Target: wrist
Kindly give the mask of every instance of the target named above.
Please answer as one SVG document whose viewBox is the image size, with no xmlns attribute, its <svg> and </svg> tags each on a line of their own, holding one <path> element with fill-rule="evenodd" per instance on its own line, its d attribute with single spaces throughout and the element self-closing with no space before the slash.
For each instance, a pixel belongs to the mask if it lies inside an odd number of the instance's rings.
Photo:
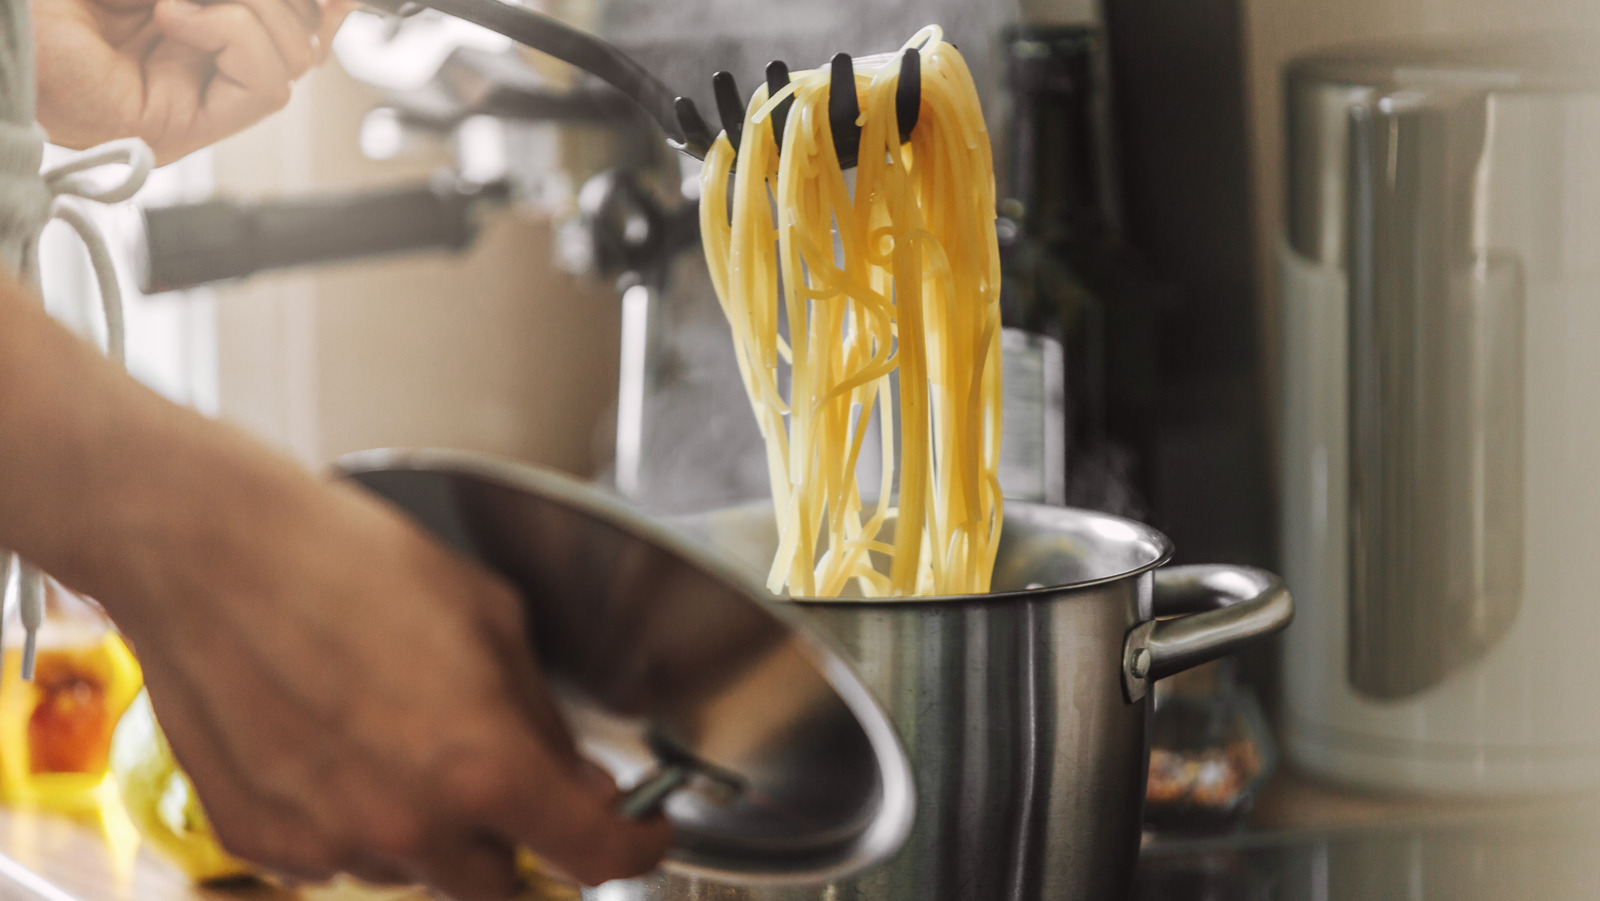
<svg viewBox="0 0 1600 901">
<path fill-rule="evenodd" d="M 174 406 L 163 415 L 127 423 L 126 453 L 107 468 L 119 474 L 104 496 L 98 540 L 84 548 L 73 575 L 126 627 L 167 619 L 174 605 L 188 605 L 204 597 L 222 595 L 242 597 L 271 595 L 278 564 L 270 545 L 306 539 L 321 495 L 327 490 L 296 462 L 269 449 L 235 429 Z"/>
<path fill-rule="evenodd" d="M 121 621 L 246 574 L 253 543 L 314 510 L 317 492 L 327 490 L 294 462 L 261 446 L 238 431 L 166 401 L 121 372 L 94 349 L 48 318 L 32 297 L 0 273 L 0 547 L 13 549 L 64 583 L 99 600 Z"/>
</svg>

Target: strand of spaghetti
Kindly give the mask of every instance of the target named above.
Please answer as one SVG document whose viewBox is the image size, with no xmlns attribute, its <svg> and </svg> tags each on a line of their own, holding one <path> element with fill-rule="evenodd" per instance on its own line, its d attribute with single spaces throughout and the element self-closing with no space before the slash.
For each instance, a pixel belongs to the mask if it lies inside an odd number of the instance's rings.
<svg viewBox="0 0 1600 901">
<path fill-rule="evenodd" d="M 758 365 L 764 362 L 760 338 L 761 330 L 751 319 L 756 313 L 749 290 L 737 291 L 738 302 L 728 295 L 730 286 L 725 268 L 713 282 L 735 333 L 735 342 L 743 365 L 742 371 L 768 452 L 768 464 L 778 517 L 790 506 L 786 485 L 777 478 L 782 462 L 787 458 L 782 421 L 773 422 L 778 412 L 770 398 L 777 393 L 771 368 Z M 702 212 L 703 218 L 714 214 L 717 223 L 727 209 L 726 193 L 733 162 L 731 147 L 724 138 L 716 142 L 708 156 L 703 191 L 706 200 Z M 712 265 L 726 264 L 736 238 L 728 232 L 726 246 L 713 253 Z M 737 239 L 741 244 L 749 242 L 750 219 L 736 211 L 732 221 L 742 224 Z M 706 235 L 713 240 L 724 237 L 723 229 L 713 227 Z"/>
<path fill-rule="evenodd" d="M 936 24 L 930 24 L 920 29 L 900 48 L 901 52 L 914 47 L 918 48 L 936 46 L 943 42 L 943 29 Z"/>
<path fill-rule="evenodd" d="M 728 209 L 731 169 L 732 218 L 708 217 L 704 231 L 713 285 L 732 330 L 747 392 L 766 439 L 779 540 L 768 587 L 796 594 L 837 593 L 852 581 L 865 596 L 981 590 L 987 586 L 1001 514 L 997 475 L 1000 408 L 998 349 L 998 255 L 993 229 L 993 183 L 987 138 L 968 70 L 937 28 L 927 28 L 906 43 L 921 49 L 923 105 L 910 144 L 900 143 L 896 99 L 898 65 L 858 70 L 853 80 L 861 106 L 858 167 L 852 187 L 839 166 L 826 113 L 831 83 L 826 70 L 795 73 L 783 91 L 756 90 L 746 111 L 746 140 L 737 151 L 708 154 L 704 197 L 719 213 Z M 872 416 L 878 418 L 879 491 L 866 510 L 857 477 Z M 764 124 L 784 100 L 791 101 L 782 147 Z M 887 557 L 886 573 L 875 568 L 873 557 Z M 894 522 L 893 539 L 878 536 Z"/>
</svg>

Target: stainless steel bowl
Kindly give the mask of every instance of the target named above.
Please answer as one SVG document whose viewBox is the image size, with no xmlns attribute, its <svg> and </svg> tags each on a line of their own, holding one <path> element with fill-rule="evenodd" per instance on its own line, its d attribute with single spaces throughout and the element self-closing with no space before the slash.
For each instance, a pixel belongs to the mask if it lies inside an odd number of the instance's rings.
<svg viewBox="0 0 1600 901">
<path fill-rule="evenodd" d="M 623 811 L 637 814 L 663 805 L 676 833 L 664 868 L 683 878 L 749 885 L 842 879 L 882 862 L 903 846 L 914 811 L 912 780 L 904 753 L 887 718 L 839 655 L 741 572 L 591 486 L 530 466 L 459 451 L 368 451 L 340 463 L 344 475 L 402 510 L 442 540 L 498 572 L 518 589 L 528 609 L 528 644 L 584 749 L 629 788 Z"/>
<path fill-rule="evenodd" d="M 592 901 L 659 899 L 805 901 L 1104 901 L 1125 896 L 1137 852 L 1148 759 L 1149 682 L 1221 655 L 1288 625 L 1292 604 L 1277 577 L 1256 569 L 1225 566 L 1159 567 L 1171 556 L 1168 539 L 1145 525 L 1097 513 L 1008 501 L 992 594 L 903 600 L 807 599 L 793 602 L 843 648 L 902 736 L 916 779 L 917 815 L 907 845 L 883 867 L 831 884 L 744 889 L 671 873 L 591 890 Z M 765 571 L 776 541 L 770 507 L 747 507 L 685 520 L 681 526 L 740 564 Z"/>
</svg>

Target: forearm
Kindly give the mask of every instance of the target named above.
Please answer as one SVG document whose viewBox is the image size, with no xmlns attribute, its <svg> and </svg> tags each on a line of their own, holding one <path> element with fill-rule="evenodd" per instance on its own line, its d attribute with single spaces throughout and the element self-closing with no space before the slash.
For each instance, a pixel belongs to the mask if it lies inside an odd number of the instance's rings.
<svg viewBox="0 0 1600 901">
<path fill-rule="evenodd" d="M 237 520 L 249 510 L 269 518 L 275 508 L 295 503 L 316 485 L 295 464 L 255 445 L 241 434 L 169 402 L 135 382 L 93 348 L 50 319 L 33 296 L 6 274 L 0 274 L 0 547 L 12 548 L 62 581 L 101 600 L 116 615 L 134 615 L 173 586 L 172 560 L 223 563 L 248 531 Z"/>
<path fill-rule="evenodd" d="M 8 278 L 0 274 L 0 542 L 105 605 L 138 652 L 146 688 L 175 755 L 192 781 L 224 846 L 258 863 L 299 878 L 322 880 L 341 869 L 383 880 L 418 877 L 458 897 L 509 897 L 514 885 L 513 848 L 526 846 L 589 883 L 642 873 L 664 854 L 671 832 L 663 817 L 639 822 L 618 813 L 615 784 L 575 752 L 525 645 L 524 607 L 509 586 L 430 540 L 420 529 L 351 486 L 322 482 L 238 432 L 158 398 L 53 322 Z"/>
</svg>

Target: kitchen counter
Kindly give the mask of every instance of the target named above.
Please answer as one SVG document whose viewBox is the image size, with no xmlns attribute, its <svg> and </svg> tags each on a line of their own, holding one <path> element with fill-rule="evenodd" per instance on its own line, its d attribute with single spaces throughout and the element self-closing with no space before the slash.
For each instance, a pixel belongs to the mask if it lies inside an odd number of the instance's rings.
<svg viewBox="0 0 1600 901">
<path fill-rule="evenodd" d="M 1551 802 L 1477 802 L 1374 798 L 1317 784 L 1290 774 L 1280 774 L 1268 786 L 1245 827 L 1235 833 L 1207 837 L 1153 836 L 1146 839 L 1136 878 L 1133 901 L 1467 901 L 1536 898 L 1542 901 L 1600 898 L 1600 798 L 1566 798 Z M 153 850 L 141 846 L 125 822 L 104 819 L 76 820 L 0 808 L 0 898 L 22 901 L 344 901 L 425 901 L 427 894 L 408 890 L 376 894 L 338 886 L 297 892 L 261 884 L 199 889 Z"/>
<path fill-rule="evenodd" d="M 420 890 L 359 890 L 345 883 L 298 891 L 256 881 L 201 888 L 159 853 L 140 841 L 131 824 L 122 815 L 73 818 L 0 807 L 0 901 L 249 901 L 435 901 L 430 894 Z"/>
<path fill-rule="evenodd" d="M 1600 797 L 1583 796 L 1537 801 L 1483 801 L 1380 798 L 1321 785 L 1289 773 L 1274 778 L 1241 831 L 1217 836 L 1147 836 L 1136 877 L 1133 901 L 1387 901 L 1500 901 L 1504 899 L 1600 899 Z"/>
</svg>

